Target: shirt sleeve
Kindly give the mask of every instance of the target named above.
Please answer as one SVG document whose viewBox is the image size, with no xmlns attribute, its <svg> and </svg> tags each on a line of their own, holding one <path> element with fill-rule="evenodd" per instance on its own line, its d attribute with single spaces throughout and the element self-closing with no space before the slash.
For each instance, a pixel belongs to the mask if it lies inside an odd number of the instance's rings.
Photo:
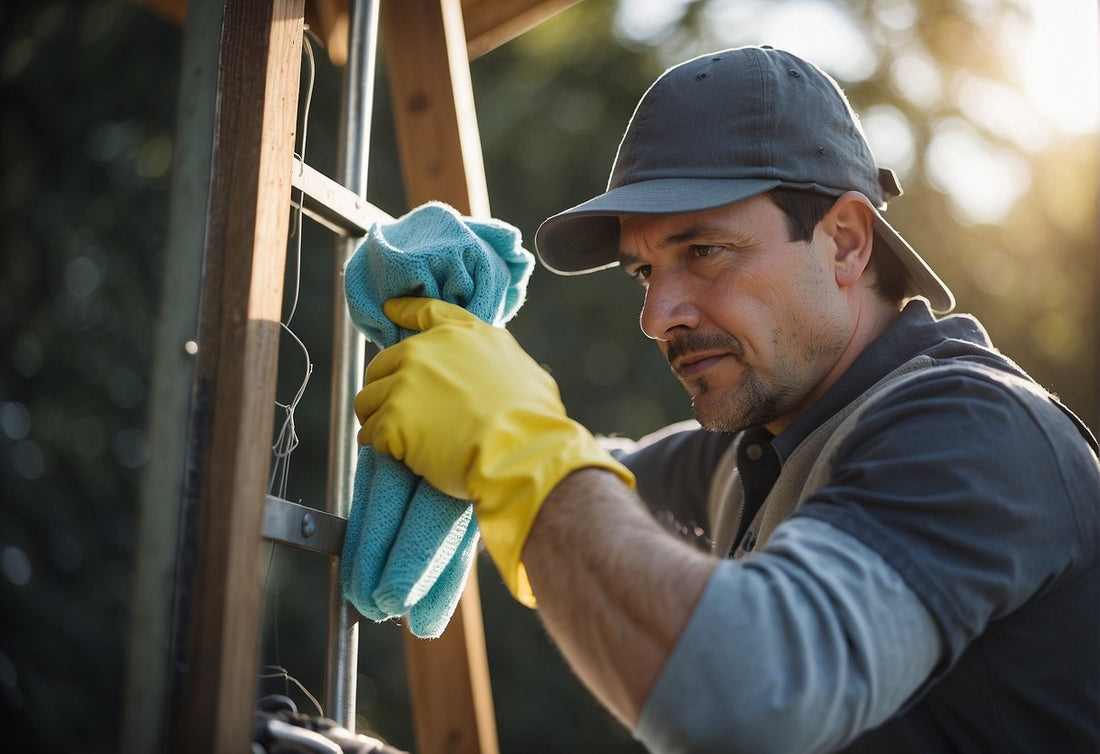
<svg viewBox="0 0 1100 754">
<path fill-rule="evenodd" d="M 795 514 L 827 522 L 873 549 L 899 573 L 929 609 L 944 636 L 948 651 L 943 673 L 991 622 L 1008 615 L 1041 593 L 1070 578 L 1092 559 L 1097 543 L 1100 488 L 1097 459 L 1075 424 L 1041 389 L 1016 377 L 958 372 L 911 383 L 869 407 L 853 431 L 837 448 L 828 484 L 813 495 Z"/>
<path fill-rule="evenodd" d="M 723 561 L 714 573 L 645 704 L 634 735 L 652 751 L 662 754 L 677 752 L 822 752 L 836 749 L 890 717 L 924 682 L 942 654 L 941 638 L 926 608 L 902 579 L 876 552 L 824 522 L 793 518 L 778 528 L 763 550 L 741 562 Z"/>
</svg>

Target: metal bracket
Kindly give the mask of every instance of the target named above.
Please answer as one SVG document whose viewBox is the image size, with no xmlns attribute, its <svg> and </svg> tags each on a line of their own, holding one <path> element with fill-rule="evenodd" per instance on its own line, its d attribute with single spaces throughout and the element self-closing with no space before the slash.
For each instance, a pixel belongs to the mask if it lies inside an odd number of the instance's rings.
<svg viewBox="0 0 1100 754">
<path fill-rule="evenodd" d="M 293 162 L 291 185 L 296 191 L 292 191 L 292 204 L 301 208 L 305 214 L 324 225 L 337 234 L 352 237 L 363 237 L 374 223 L 393 221 L 392 216 L 362 198 L 354 192 L 316 170 L 295 156 Z"/>
<path fill-rule="evenodd" d="M 306 549 L 336 557 L 341 556 L 347 523 L 346 519 L 326 512 L 273 496 L 267 495 L 263 521 L 263 536 L 269 540 Z"/>
</svg>

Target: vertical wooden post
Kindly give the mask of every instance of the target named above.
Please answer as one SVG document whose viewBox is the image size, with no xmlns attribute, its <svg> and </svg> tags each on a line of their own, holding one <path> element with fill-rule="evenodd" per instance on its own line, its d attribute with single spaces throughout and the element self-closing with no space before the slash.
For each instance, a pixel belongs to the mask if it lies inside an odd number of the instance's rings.
<svg viewBox="0 0 1100 754">
<path fill-rule="evenodd" d="M 389 0 L 383 3 L 382 23 L 403 177 L 409 204 L 415 206 L 431 199 L 446 201 L 460 211 L 473 216 L 488 217 L 490 210 L 466 47 L 460 0 Z"/>
<path fill-rule="evenodd" d="M 303 0 L 226 0 L 221 40 L 219 90 L 201 310 L 196 392 L 208 406 L 202 444 L 195 459 L 200 476 L 198 536 L 187 657 L 174 740 L 176 750 L 190 752 L 247 752 L 252 737 L 259 649 L 262 517 L 270 470 L 276 376 L 303 26 Z"/>
<path fill-rule="evenodd" d="M 467 215 L 488 217 L 489 204 L 472 91 L 460 0 L 384 0 L 381 20 L 404 181 L 409 205 L 417 205 L 431 199 L 443 200 Z M 418 754 L 495 754 L 498 750 L 477 581 L 475 569 L 450 626 L 439 639 L 427 643 L 406 635 L 406 653 Z"/>
</svg>

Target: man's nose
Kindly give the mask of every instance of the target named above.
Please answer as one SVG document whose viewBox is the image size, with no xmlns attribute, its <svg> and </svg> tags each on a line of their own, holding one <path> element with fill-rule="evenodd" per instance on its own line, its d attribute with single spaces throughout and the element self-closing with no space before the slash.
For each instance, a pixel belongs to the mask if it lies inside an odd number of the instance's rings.
<svg viewBox="0 0 1100 754">
<path fill-rule="evenodd" d="M 667 341 L 675 328 L 682 327 L 693 329 L 698 325 L 699 313 L 693 302 L 692 293 L 689 286 L 678 277 L 659 280 L 650 280 L 639 319 L 640 328 L 647 337 L 659 341 Z"/>
</svg>

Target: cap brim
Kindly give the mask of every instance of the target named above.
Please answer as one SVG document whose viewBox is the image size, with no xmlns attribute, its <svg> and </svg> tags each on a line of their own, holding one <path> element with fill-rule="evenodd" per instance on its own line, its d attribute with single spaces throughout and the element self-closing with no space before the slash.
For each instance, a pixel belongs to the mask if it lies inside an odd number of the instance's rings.
<svg viewBox="0 0 1100 754">
<path fill-rule="evenodd" d="M 546 219 L 535 232 L 535 247 L 542 264 L 550 270 L 560 275 L 578 275 L 611 267 L 619 262 L 619 217 L 627 215 L 657 215 L 699 211 L 731 204 L 789 184 L 779 179 L 706 180 L 663 179 L 629 184 L 616 188 Z M 955 308 L 955 299 L 949 287 L 876 209 L 874 224 L 876 233 L 902 263 L 908 274 L 905 295 L 926 297 L 935 313 L 948 313 Z"/>
<path fill-rule="evenodd" d="M 874 225 L 876 234 L 894 253 L 908 273 L 905 292 L 906 296 L 922 296 L 928 300 L 932 310 L 937 313 L 946 314 L 953 310 L 956 302 L 952 292 L 927 263 L 885 219 L 876 209 Z"/>
<path fill-rule="evenodd" d="M 584 274 L 617 264 L 619 252 L 619 217 L 627 215 L 668 214 L 699 211 L 723 206 L 761 194 L 783 184 L 779 179 L 711 180 L 660 179 L 629 184 L 616 188 L 546 219 L 535 232 L 535 247 L 542 264 L 555 273 L 566 275 Z"/>
</svg>

